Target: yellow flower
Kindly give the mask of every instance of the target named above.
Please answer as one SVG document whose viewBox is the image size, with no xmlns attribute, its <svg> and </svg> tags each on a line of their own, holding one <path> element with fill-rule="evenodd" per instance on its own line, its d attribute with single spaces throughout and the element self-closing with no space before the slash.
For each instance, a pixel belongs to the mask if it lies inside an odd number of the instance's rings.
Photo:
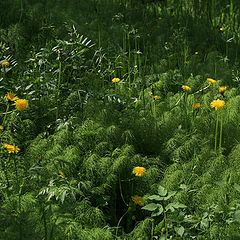
<svg viewBox="0 0 240 240">
<path fill-rule="evenodd" d="M 4 68 L 8 68 L 10 65 L 9 61 L 6 59 L 4 60 L 3 60 L 0 62 L 2 67 Z"/>
<path fill-rule="evenodd" d="M 15 102 L 15 106 L 17 110 L 22 111 L 27 109 L 28 107 L 28 100 L 24 99 L 17 99 Z"/>
<path fill-rule="evenodd" d="M 5 95 L 5 98 L 9 101 L 16 101 L 18 98 L 15 93 L 9 92 Z"/>
<path fill-rule="evenodd" d="M 160 100 L 162 98 L 158 95 L 154 95 L 156 96 L 152 96 L 153 100 Z"/>
<path fill-rule="evenodd" d="M 133 201 L 135 205 L 143 206 L 144 205 L 144 201 L 142 197 L 137 195 L 133 196 L 132 197 L 132 201 Z"/>
<path fill-rule="evenodd" d="M 218 90 L 218 92 L 222 94 L 226 91 L 227 87 L 225 86 L 220 86 Z"/>
<path fill-rule="evenodd" d="M 224 27 L 220 27 L 220 29 L 219 30 L 223 32 L 225 29 Z"/>
<path fill-rule="evenodd" d="M 183 92 L 184 91 L 191 91 L 191 87 L 187 85 L 182 85 Z"/>
<path fill-rule="evenodd" d="M 134 176 L 139 176 L 140 177 L 144 175 L 146 170 L 144 167 L 136 166 L 138 167 L 134 167 L 132 173 L 136 175 Z"/>
<path fill-rule="evenodd" d="M 199 103 L 196 103 L 192 104 L 192 106 L 193 109 L 197 109 L 201 108 L 201 104 Z"/>
<path fill-rule="evenodd" d="M 63 171 L 61 169 L 58 173 L 58 174 L 61 178 L 65 178 L 65 175 Z"/>
<path fill-rule="evenodd" d="M 119 83 L 121 80 L 118 78 L 113 78 L 112 81 L 112 83 Z"/>
<path fill-rule="evenodd" d="M 224 100 L 216 99 L 218 100 L 214 100 L 211 102 L 211 106 L 213 109 L 214 107 L 216 111 L 217 110 L 222 109 L 225 105 L 225 101 Z"/>
<path fill-rule="evenodd" d="M 213 85 L 216 84 L 217 80 L 215 80 L 211 78 L 207 78 L 208 83 Z"/>
<path fill-rule="evenodd" d="M 3 148 L 4 147 L 7 152 L 8 150 L 8 153 L 18 153 L 20 150 L 21 149 L 16 146 L 9 144 L 3 144 Z"/>
</svg>

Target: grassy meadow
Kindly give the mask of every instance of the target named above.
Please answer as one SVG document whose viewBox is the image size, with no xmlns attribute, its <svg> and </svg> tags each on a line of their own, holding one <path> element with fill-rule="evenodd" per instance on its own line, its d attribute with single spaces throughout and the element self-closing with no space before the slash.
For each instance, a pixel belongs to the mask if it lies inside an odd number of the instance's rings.
<svg viewBox="0 0 240 240">
<path fill-rule="evenodd" d="M 10 0 L 0 1 L 0 240 L 206 240 L 240 240 L 240 35 L 240 2 L 236 0 L 187 0 L 70 0 L 66 1 L 40 0 Z"/>
</svg>

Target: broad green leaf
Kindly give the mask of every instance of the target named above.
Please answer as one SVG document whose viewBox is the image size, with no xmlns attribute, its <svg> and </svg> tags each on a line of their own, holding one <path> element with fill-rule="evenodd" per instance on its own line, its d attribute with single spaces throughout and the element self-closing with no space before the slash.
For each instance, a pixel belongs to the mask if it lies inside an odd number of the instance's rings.
<svg viewBox="0 0 240 240">
<path fill-rule="evenodd" d="M 164 210 L 162 205 L 160 205 L 157 210 L 153 211 L 155 212 L 152 212 L 151 216 L 153 217 L 161 215 L 163 213 L 163 209 Z"/>
<path fill-rule="evenodd" d="M 155 211 L 159 206 L 159 204 L 151 203 L 149 204 L 145 205 L 147 206 L 142 207 L 143 210 L 151 211 Z"/>
<path fill-rule="evenodd" d="M 174 228 L 177 234 L 181 237 L 183 236 L 185 230 L 183 226 L 179 226 L 181 227 L 176 227 Z"/>
<path fill-rule="evenodd" d="M 165 207 L 166 212 L 170 210 L 172 212 L 174 212 L 175 208 L 173 207 L 173 203 L 169 203 L 166 207 L 166 209 Z"/>
<path fill-rule="evenodd" d="M 158 188 L 158 194 L 161 196 L 166 196 L 167 195 L 167 191 L 164 187 L 160 186 Z"/>
<path fill-rule="evenodd" d="M 64 190 L 61 195 L 60 199 L 62 203 L 63 203 L 67 194 L 67 190 Z"/>
<path fill-rule="evenodd" d="M 172 206 L 177 209 L 180 208 L 186 208 L 187 206 L 178 202 L 174 202 Z"/>
<path fill-rule="evenodd" d="M 175 209 L 184 208 L 188 207 L 187 206 L 183 204 L 176 202 L 172 202 L 174 203 L 169 203 L 166 207 L 166 211 L 171 210 L 169 211 L 174 212 Z"/>
<path fill-rule="evenodd" d="M 170 191 L 166 197 L 164 197 L 164 200 L 167 200 L 174 196 L 176 193 L 176 191 L 171 191 L 171 193 Z"/>
<path fill-rule="evenodd" d="M 154 200 L 159 201 L 163 200 L 163 197 L 161 197 L 158 195 L 152 195 L 147 198 L 150 200 Z"/>
</svg>

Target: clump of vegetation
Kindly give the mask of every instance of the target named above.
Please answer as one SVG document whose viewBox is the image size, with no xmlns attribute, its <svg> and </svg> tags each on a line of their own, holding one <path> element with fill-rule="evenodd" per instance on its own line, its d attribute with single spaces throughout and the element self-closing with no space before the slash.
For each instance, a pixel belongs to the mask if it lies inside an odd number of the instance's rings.
<svg viewBox="0 0 240 240">
<path fill-rule="evenodd" d="M 240 203 L 238 199 L 240 193 L 238 164 L 240 134 L 239 99 L 239 3 L 234 0 L 218 2 L 212 0 L 205 3 L 199 0 L 181 2 L 173 0 L 139 1 L 120 0 L 114 1 L 67 1 L 63 3 L 42 0 L 29 3 L 22 1 L 1 1 L 0 26 L 0 179 L 1 239 L 43 239 L 47 240 L 72 239 L 97 240 L 128 239 L 132 240 L 169 239 L 240 239 L 239 220 Z"/>
</svg>

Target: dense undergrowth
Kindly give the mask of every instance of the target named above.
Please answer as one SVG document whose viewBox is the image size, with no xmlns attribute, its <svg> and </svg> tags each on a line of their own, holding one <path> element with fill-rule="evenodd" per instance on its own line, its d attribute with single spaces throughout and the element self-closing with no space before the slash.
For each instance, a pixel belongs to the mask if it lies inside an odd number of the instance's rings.
<svg viewBox="0 0 240 240">
<path fill-rule="evenodd" d="M 239 2 L 233 0 L 220 2 L 213 0 L 204 3 L 200 0 L 182 1 L 131 1 L 127 0 L 95 1 L 30 1 L 0 1 L 0 28 L 0 139 L 1 143 L 0 186 L 0 239 L 59 240 L 63 239 L 98 240 L 125 239 L 135 240 L 166 239 L 240 239 L 240 207 L 239 162 L 240 149 L 239 40 Z"/>
</svg>

